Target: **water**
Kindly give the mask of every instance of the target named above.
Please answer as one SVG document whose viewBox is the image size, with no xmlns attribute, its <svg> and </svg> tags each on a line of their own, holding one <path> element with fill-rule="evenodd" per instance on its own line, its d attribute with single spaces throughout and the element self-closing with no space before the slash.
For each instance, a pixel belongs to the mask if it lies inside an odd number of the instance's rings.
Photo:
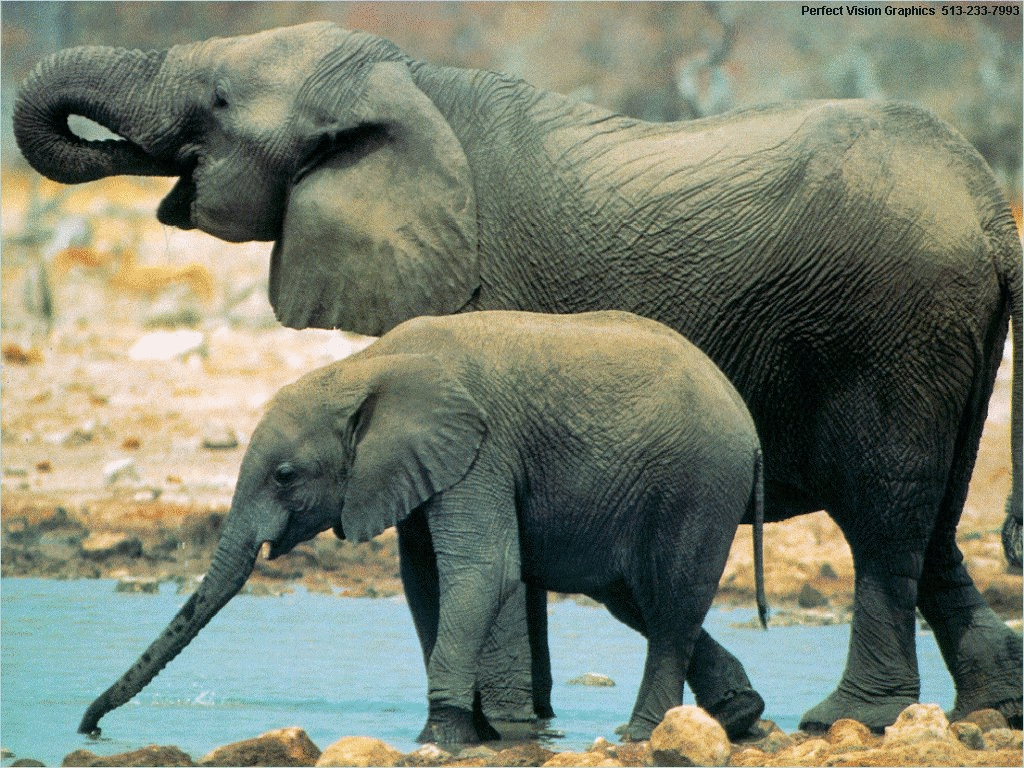
<svg viewBox="0 0 1024 768">
<path fill-rule="evenodd" d="M 379 737 L 402 751 L 410 751 L 426 717 L 426 680 L 411 618 L 403 599 L 346 599 L 300 591 L 279 598 L 236 596 L 182 653 L 131 702 L 103 718 L 104 739 L 96 743 L 75 732 L 86 706 L 121 675 L 187 599 L 165 584 L 157 595 L 116 594 L 113 581 L 66 581 L 6 579 L 0 583 L 2 638 L 0 669 L 0 744 L 19 757 L 33 757 L 55 766 L 77 747 L 107 755 L 151 744 L 177 745 L 197 760 L 214 747 L 287 726 L 300 725 L 322 749 L 347 734 Z M 563 601 L 550 606 L 549 631 L 554 678 L 553 705 L 558 715 L 551 726 L 566 734 L 551 746 L 561 751 L 585 748 L 598 734 L 614 741 L 614 729 L 628 718 L 639 684 L 645 652 L 644 639 L 601 610 Z M 753 611 L 714 609 L 705 626 L 742 661 L 767 703 L 766 716 L 788 732 L 796 729 L 800 714 L 834 689 L 845 659 L 849 627 L 775 627 L 767 632 L 730 626 L 753 618 Z M 952 707 L 953 689 L 931 634 L 918 633 L 918 653 L 922 676 L 922 700 Z M 617 681 L 614 688 L 567 686 L 566 681 L 586 672 L 599 672 Z"/>
</svg>

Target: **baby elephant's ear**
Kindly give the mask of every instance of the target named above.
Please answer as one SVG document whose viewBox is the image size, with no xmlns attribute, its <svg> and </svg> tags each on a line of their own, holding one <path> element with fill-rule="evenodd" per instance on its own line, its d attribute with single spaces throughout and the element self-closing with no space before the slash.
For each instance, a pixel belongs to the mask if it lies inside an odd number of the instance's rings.
<svg viewBox="0 0 1024 768">
<path fill-rule="evenodd" d="M 354 441 L 354 459 L 349 475 L 341 518 L 345 539 L 366 541 L 401 521 L 416 507 L 459 482 L 468 472 L 487 433 L 485 414 L 462 384 L 440 364 L 427 356 L 402 354 L 367 359 L 369 384 L 365 398 L 344 427 Z"/>
</svg>

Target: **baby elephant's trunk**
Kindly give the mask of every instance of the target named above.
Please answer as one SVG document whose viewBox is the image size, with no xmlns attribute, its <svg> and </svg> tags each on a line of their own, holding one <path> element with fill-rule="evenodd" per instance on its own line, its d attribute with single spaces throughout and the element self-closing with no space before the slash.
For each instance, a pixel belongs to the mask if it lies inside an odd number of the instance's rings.
<svg viewBox="0 0 1024 768">
<path fill-rule="evenodd" d="M 160 635 L 121 678 L 94 701 L 87 710 L 77 732 L 96 736 L 100 734 L 99 721 L 105 714 L 129 701 L 139 692 L 172 660 L 178 655 L 210 620 L 241 588 L 252 571 L 259 552 L 260 543 L 244 541 L 240 542 L 229 532 L 230 524 L 221 539 L 209 571 L 199 587 Z"/>
</svg>

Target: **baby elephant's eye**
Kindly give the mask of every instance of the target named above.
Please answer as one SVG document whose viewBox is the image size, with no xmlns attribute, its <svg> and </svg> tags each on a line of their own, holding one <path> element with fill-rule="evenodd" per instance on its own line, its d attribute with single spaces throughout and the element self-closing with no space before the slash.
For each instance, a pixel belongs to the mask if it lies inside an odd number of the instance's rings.
<svg viewBox="0 0 1024 768">
<path fill-rule="evenodd" d="M 288 463 L 283 463 L 277 467 L 274 473 L 274 479 L 277 484 L 283 486 L 291 485 L 298 477 L 298 470 L 292 465 Z"/>
</svg>

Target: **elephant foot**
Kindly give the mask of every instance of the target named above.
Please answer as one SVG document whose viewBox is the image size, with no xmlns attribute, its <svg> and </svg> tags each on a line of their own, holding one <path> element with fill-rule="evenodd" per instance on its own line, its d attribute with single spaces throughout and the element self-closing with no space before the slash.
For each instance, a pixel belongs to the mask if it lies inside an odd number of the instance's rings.
<svg viewBox="0 0 1024 768">
<path fill-rule="evenodd" d="M 947 719 L 952 723 L 963 719 L 973 712 L 982 709 L 995 709 L 1006 718 L 1010 728 L 1017 730 L 1024 728 L 1024 712 L 1022 712 L 1022 701 L 1019 697 L 992 704 L 969 705 L 965 707 L 958 705 L 951 711 L 947 713 Z"/>
<path fill-rule="evenodd" d="M 500 740 L 500 735 L 482 716 L 476 717 L 473 712 L 451 706 L 430 703 L 428 719 L 417 740 L 420 744 L 429 742 L 446 745 L 478 744 L 482 741 L 491 741 Z"/>
<path fill-rule="evenodd" d="M 902 711 L 911 705 L 917 703 L 917 699 L 910 696 L 888 696 L 866 697 L 847 693 L 840 688 L 823 701 L 804 714 L 799 725 L 800 730 L 815 733 L 826 732 L 836 720 L 847 718 L 855 720 L 865 725 L 873 732 L 882 733 L 886 727 L 894 723 Z"/>
<path fill-rule="evenodd" d="M 731 741 L 747 734 L 755 723 L 759 720 L 765 709 L 765 703 L 762 697 L 752 688 L 747 688 L 740 690 L 732 690 L 727 692 L 725 697 L 714 703 L 703 708 L 722 725 Z"/>
<path fill-rule="evenodd" d="M 652 732 L 657 725 L 657 723 L 652 724 L 642 720 L 634 718 L 627 724 L 621 725 L 615 729 L 615 733 L 620 736 L 621 741 L 625 743 L 646 741 L 650 740 Z"/>
<path fill-rule="evenodd" d="M 555 718 L 556 714 L 550 704 L 544 704 L 534 703 L 534 709 L 536 717 L 541 720 L 549 720 Z"/>
</svg>

